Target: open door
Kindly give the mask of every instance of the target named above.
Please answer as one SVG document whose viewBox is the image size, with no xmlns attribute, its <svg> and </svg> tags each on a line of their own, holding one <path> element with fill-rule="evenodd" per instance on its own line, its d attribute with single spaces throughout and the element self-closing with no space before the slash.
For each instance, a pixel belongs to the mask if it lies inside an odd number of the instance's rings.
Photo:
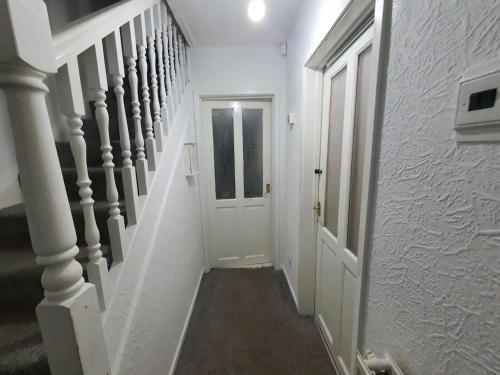
<svg viewBox="0 0 500 375">
<path fill-rule="evenodd" d="M 354 374 L 356 347 L 355 307 L 359 302 L 358 286 L 361 281 L 362 270 L 359 261 L 363 253 L 359 246 L 361 215 L 366 215 L 361 209 L 363 187 L 369 182 L 364 180 L 363 168 L 365 160 L 364 148 L 368 125 L 368 101 L 370 92 L 373 27 L 369 27 L 325 72 L 324 79 L 323 110 L 321 131 L 319 199 L 317 208 L 318 216 L 316 290 L 315 313 L 321 330 L 342 373 L 347 374 Z"/>
</svg>

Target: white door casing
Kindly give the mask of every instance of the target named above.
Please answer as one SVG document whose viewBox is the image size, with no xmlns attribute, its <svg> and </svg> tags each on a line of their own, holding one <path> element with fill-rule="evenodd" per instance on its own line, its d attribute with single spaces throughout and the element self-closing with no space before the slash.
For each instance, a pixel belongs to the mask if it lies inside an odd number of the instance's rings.
<svg viewBox="0 0 500 375">
<path fill-rule="evenodd" d="M 342 54 L 324 74 L 323 93 L 323 108 L 320 147 L 320 168 L 323 174 L 320 176 L 318 193 L 321 212 L 318 216 L 315 314 L 328 346 L 342 373 L 347 374 L 354 373 L 356 350 L 356 322 L 354 317 L 360 297 L 357 292 L 361 283 L 362 273 L 360 258 L 363 254 L 363 249 L 358 248 L 360 233 L 360 215 L 367 215 L 361 209 L 361 192 L 367 190 L 365 185 L 370 182 L 363 178 L 364 155 L 363 150 L 365 142 L 367 122 L 367 98 L 370 92 L 367 82 L 371 81 L 370 77 L 371 47 L 374 27 L 370 27 Z"/>
<path fill-rule="evenodd" d="M 271 191 L 267 192 L 267 187 L 271 188 L 271 101 L 245 101 L 202 101 L 202 136 L 206 145 L 202 150 L 203 164 L 208 172 L 205 193 L 207 208 L 208 255 L 210 267 L 238 267 L 272 262 Z M 220 125 L 225 129 L 219 135 L 223 138 L 222 149 L 215 147 L 214 128 Z M 216 166 L 214 151 L 223 153 L 221 163 Z M 251 160 L 263 166 L 253 165 L 250 169 L 245 168 Z M 216 178 L 216 173 L 225 174 L 227 178 Z M 259 183 L 260 176 L 255 177 L 258 170 L 263 174 Z M 244 138 L 250 141 L 244 144 Z M 225 167 L 220 166 L 227 161 Z M 229 147 L 232 140 L 233 147 Z M 248 173 L 247 179 L 244 173 Z"/>
</svg>

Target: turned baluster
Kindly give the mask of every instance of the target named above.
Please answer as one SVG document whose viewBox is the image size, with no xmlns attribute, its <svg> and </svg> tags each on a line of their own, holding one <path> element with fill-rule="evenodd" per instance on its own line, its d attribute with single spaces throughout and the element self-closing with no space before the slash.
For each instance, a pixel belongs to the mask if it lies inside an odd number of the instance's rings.
<svg viewBox="0 0 500 375">
<path fill-rule="evenodd" d="M 117 108 L 120 142 L 122 153 L 122 168 L 121 168 L 128 223 L 133 225 L 137 223 L 138 211 L 138 202 L 136 172 L 131 159 L 130 139 L 124 101 L 123 79 L 125 75 L 123 60 L 122 47 L 120 35 L 119 31 L 114 31 L 104 39 L 108 62 L 108 72 L 111 76 L 115 94 L 117 101 Z"/>
<path fill-rule="evenodd" d="M 180 34 L 178 35 L 179 63 L 180 78 L 182 90 L 184 90 L 185 82 L 185 71 L 183 53 L 183 40 L 181 35 Z"/>
<path fill-rule="evenodd" d="M 109 210 L 109 217 L 107 221 L 112 254 L 115 262 L 123 260 L 124 256 L 123 252 L 125 240 L 125 229 L 124 220 L 119 207 L 119 193 L 116 185 L 112 149 L 109 131 L 109 116 L 106 101 L 106 93 L 108 86 L 103 48 L 101 40 L 85 51 L 83 55 L 83 62 L 85 70 L 85 74 L 88 84 L 90 99 L 95 102 L 95 116 L 99 131 L 103 165 L 106 182 L 106 197 Z"/>
<path fill-rule="evenodd" d="M 81 118 L 85 113 L 84 103 L 77 58 L 75 57 L 59 69 L 56 78 L 61 110 L 68 118 L 68 136 L 77 172 L 77 179 L 76 184 L 79 188 L 80 203 L 83 211 L 85 230 L 85 240 L 87 244 L 89 262 L 88 263 L 89 279 L 96 287 L 101 309 L 105 309 L 106 292 L 107 262 L 102 256 L 100 236 L 95 217 L 94 208 L 94 201 L 92 197 L 91 181 L 89 177 L 86 157 L 87 149 L 82 128 L 83 122 Z"/>
<path fill-rule="evenodd" d="M 165 70 L 166 90 L 167 96 L 166 98 L 169 116 L 169 121 L 174 121 L 174 99 L 172 91 L 171 73 L 170 64 L 169 50 L 168 35 L 168 15 L 166 5 L 162 2 L 162 25 L 163 44 L 164 50 L 164 64 Z"/>
<path fill-rule="evenodd" d="M 153 128 L 153 123 L 151 113 L 150 98 L 148 80 L 148 67 L 146 57 L 146 35 L 144 14 L 141 14 L 134 19 L 136 35 L 136 40 L 138 48 L 139 62 L 139 66 L 141 77 L 141 88 L 143 101 L 144 117 L 146 136 L 145 142 L 149 171 L 155 171 L 157 166 L 156 143 L 154 139 Z"/>
<path fill-rule="evenodd" d="M 36 262 L 44 268 L 41 281 L 44 291 L 44 298 L 36 309 L 39 324 L 51 372 L 55 374 L 104 374 L 110 372 L 95 286 L 84 282 L 81 265 L 74 259 L 78 252 L 76 234 L 53 137 L 45 96 L 49 90 L 44 82 L 48 74 L 56 73 L 55 58 L 49 21 L 45 2 L 38 0 L 2 0 L 0 4 L 0 24 L 2 28 L 2 47 L 0 51 L 0 87 L 4 92 L 12 134 L 33 250 L 37 254 Z"/>
<path fill-rule="evenodd" d="M 183 86 L 181 82 L 180 62 L 179 59 L 179 47 L 177 33 L 177 28 L 174 24 L 173 28 L 173 32 L 174 54 L 174 59 L 176 75 L 176 86 L 178 89 L 178 103 L 179 105 L 182 99 L 183 90 Z"/>
<path fill-rule="evenodd" d="M 131 21 L 122 26 L 121 30 L 123 45 L 123 50 L 128 66 L 128 74 L 132 97 L 131 103 L 135 130 L 136 162 L 136 166 L 139 195 L 146 195 L 148 191 L 148 163 L 145 157 L 144 138 L 143 138 L 141 122 L 142 121 L 138 91 L 138 80 L 136 66 L 137 55 L 135 29 L 133 22 Z"/>
<path fill-rule="evenodd" d="M 156 147 L 159 152 L 163 151 L 163 135 L 161 115 L 160 108 L 161 110 L 159 99 L 157 75 L 156 67 L 157 61 L 156 62 L 155 41 L 155 30 L 154 13 L 152 8 L 145 11 L 146 29 L 146 34 L 148 46 L 149 67 L 153 102 L 153 119 L 154 135 L 156 142 Z"/>
<path fill-rule="evenodd" d="M 182 36 L 180 39 L 181 47 L 181 61 L 183 76 L 183 85 L 186 86 L 188 82 L 187 79 L 187 74 L 186 55 L 185 56 L 186 49 L 186 45 L 185 40 Z"/>
<path fill-rule="evenodd" d="M 170 62 L 171 76 L 172 86 L 172 90 L 174 101 L 174 107 L 176 107 L 179 99 L 179 95 L 178 90 L 176 83 L 175 55 L 174 54 L 173 31 L 173 21 L 172 17 L 168 14 L 167 19 L 168 42 Z"/>
<path fill-rule="evenodd" d="M 169 111 L 167 106 L 166 95 L 165 83 L 164 62 L 163 52 L 164 50 L 163 45 L 162 22 L 160 2 L 153 7 L 154 15 L 156 38 L 156 48 L 158 55 L 158 70 L 159 86 L 160 108 L 161 118 L 163 122 L 163 130 L 166 134 L 168 128 L 169 116 Z"/>
</svg>

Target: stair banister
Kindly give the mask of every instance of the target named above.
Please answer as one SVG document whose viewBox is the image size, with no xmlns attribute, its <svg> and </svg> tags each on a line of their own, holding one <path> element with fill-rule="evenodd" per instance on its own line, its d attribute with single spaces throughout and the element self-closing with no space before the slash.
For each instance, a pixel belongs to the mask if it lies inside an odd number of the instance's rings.
<svg viewBox="0 0 500 375">
<path fill-rule="evenodd" d="M 124 100 L 124 91 L 123 86 L 125 74 L 120 33 L 117 29 L 107 36 L 104 41 L 108 62 L 108 72 L 111 76 L 117 101 L 117 108 L 119 131 L 120 143 L 122 151 L 122 175 L 128 223 L 133 225 L 137 224 L 138 214 L 138 198 L 136 174 L 131 158 L 131 149 L 130 140 Z"/>
<path fill-rule="evenodd" d="M 44 81 L 48 75 L 56 73 L 56 63 L 46 5 L 40 0 L 0 0 L 0 27 L 2 35 L 0 42 L 0 88 L 4 91 L 10 120 L 23 196 L 33 249 L 37 256 L 37 263 L 44 268 L 42 278 L 44 298 L 37 307 L 37 315 L 52 374 L 106 374 L 110 372 L 95 285 L 83 282 L 81 265 L 74 259 L 78 252 L 76 233 L 55 146 L 45 99 L 48 89 Z"/>
<path fill-rule="evenodd" d="M 167 95 L 166 99 L 168 108 L 169 116 L 169 121 L 174 121 L 174 113 L 175 109 L 174 104 L 174 100 L 172 90 L 172 86 L 170 70 L 169 44 L 168 39 L 168 16 L 167 9 L 166 5 L 162 2 L 161 4 L 162 18 L 163 21 L 162 26 L 163 43 L 164 51 L 163 53 L 164 57 L 165 80 L 166 82 L 166 91 Z"/>
<path fill-rule="evenodd" d="M 124 257 L 123 250 L 125 231 L 124 219 L 119 208 L 119 195 L 116 183 L 115 178 L 113 157 L 109 131 L 109 116 L 106 103 L 106 92 L 108 89 L 105 61 L 102 42 L 101 40 L 86 50 L 83 54 L 83 65 L 89 91 L 89 99 L 95 101 L 95 116 L 99 131 L 100 140 L 103 164 L 106 182 L 106 198 L 109 209 L 109 217 L 107 221 L 110 243 L 113 259 L 116 263 L 122 261 Z"/>
<path fill-rule="evenodd" d="M 123 50 L 128 66 L 128 76 L 130 84 L 131 94 L 132 98 L 131 103 L 132 108 L 135 132 L 136 162 L 136 169 L 139 195 L 146 195 L 148 191 L 149 176 L 148 175 L 148 163 L 145 157 L 144 139 L 142 132 L 142 121 L 138 91 L 138 81 L 136 65 L 137 65 L 137 48 L 136 43 L 135 28 L 133 19 L 121 27 L 121 31 L 123 44 Z"/>
<path fill-rule="evenodd" d="M 183 88 L 180 68 L 179 51 L 178 34 L 177 27 L 175 24 L 173 27 L 173 33 L 174 53 L 174 57 L 176 76 L 176 85 L 178 88 L 178 103 L 179 105 L 182 98 L 183 92 Z"/>
<path fill-rule="evenodd" d="M 166 133 L 166 129 L 168 129 L 169 117 L 169 111 L 167 105 L 165 82 L 164 59 L 163 53 L 164 51 L 163 42 L 162 23 L 162 15 L 160 6 L 160 2 L 153 7 L 155 23 L 156 39 L 156 46 L 158 66 L 159 93 L 160 97 L 160 110 L 162 122 L 163 122 L 162 131 Z"/>
<path fill-rule="evenodd" d="M 154 9 L 152 8 L 145 11 L 146 31 L 146 35 L 148 47 L 149 66 L 151 85 L 152 99 L 153 119 L 154 135 L 156 142 L 156 147 L 159 152 L 163 152 L 163 135 L 158 88 L 156 51 L 156 46 L 155 41 L 156 37 Z"/>
<path fill-rule="evenodd" d="M 127 1 L 121 1 L 72 22 L 53 33 L 53 41 L 56 59 L 56 64 L 58 67 L 63 65 L 72 57 L 81 54 L 98 40 L 103 40 L 107 36 L 135 17 L 156 4 L 160 0 L 129 0 Z"/>
<path fill-rule="evenodd" d="M 148 78 L 148 68 L 146 54 L 147 45 L 144 13 L 141 13 L 139 16 L 135 17 L 134 22 L 136 34 L 136 40 L 138 48 L 139 60 L 139 68 L 141 76 L 141 88 L 144 113 L 144 118 L 146 133 L 146 138 L 145 143 L 148 162 L 148 167 L 150 171 L 155 171 L 157 164 L 157 155 L 156 144 L 153 133 L 153 122 L 151 112 L 150 98 Z"/>
<path fill-rule="evenodd" d="M 59 68 L 56 76 L 59 105 L 62 112 L 67 118 L 68 131 L 67 132 L 77 172 L 77 179 L 76 184 L 79 188 L 80 204 L 83 210 L 85 233 L 85 239 L 87 246 L 89 260 L 87 266 L 89 281 L 95 285 L 101 310 L 105 310 L 107 294 L 107 261 L 102 256 L 99 231 L 97 225 L 94 210 L 94 201 L 92 197 L 91 181 L 89 177 L 87 163 L 87 148 L 82 128 L 83 124 L 82 117 L 85 113 L 85 109 L 78 61 L 76 57 Z"/>
<path fill-rule="evenodd" d="M 177 86 L 176 81 L 176 72 L 174 52 L 173 35 L 173 20 L 171 16 L 167 14 L 168 38 L 168 42 L 170 62 L 171 76 L 172 84 L 172 88 L 174 99 L 174 107 L 177 108 L 177 106 L 179 95 Z"/>
</svg>

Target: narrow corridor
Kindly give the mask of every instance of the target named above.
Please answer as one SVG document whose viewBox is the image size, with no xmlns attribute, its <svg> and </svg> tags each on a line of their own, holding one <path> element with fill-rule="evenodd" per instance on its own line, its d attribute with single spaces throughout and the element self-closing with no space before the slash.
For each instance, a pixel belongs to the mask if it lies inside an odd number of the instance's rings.
<svg viewBox="0 0 500 375">
<path fill-rule="evenodd" d="M 271 268 L 260 269 L 215 269 L 204 276 L 180 356 L 176 371 L 176 375 L 193 374 L 259 374 L 316 375 L 336 373 L 312 317 L 299 316 L 288 287 L 284 274 Z"/>
</svg>

